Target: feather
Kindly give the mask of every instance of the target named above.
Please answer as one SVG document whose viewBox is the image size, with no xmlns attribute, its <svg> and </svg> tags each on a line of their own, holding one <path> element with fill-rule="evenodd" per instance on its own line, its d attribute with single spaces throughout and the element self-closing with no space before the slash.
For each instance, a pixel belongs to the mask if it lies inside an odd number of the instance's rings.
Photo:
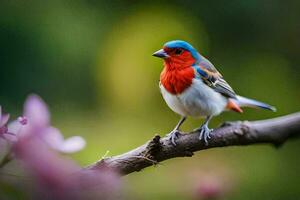
<svg viewBox="0 0 300 200">
<path fill-rule="evenodd" d="M 221 93 L 223 96 L 232 98 L 236 99 L 236 95 L 234 91 L 228 83 L 224 80 L 222 76 L 217 70 L 211 62 L 202 56 L 200 61 L 195 65 L 194 66 L 195 69 L 199 78 L 201 78 L 204 82 L 206 84 L 217 92 Z"/>
<path fill-rule="evenodd" d="M 237 95 L 237 99 L 234 100 L 238 105 L 242 107 L 246 107 L 259 108 L 273 111 L 274 113 L 276 110 L 276 108 L 272 106 L 262 102 L 255 100 L 240 96 Z"/>
</svg>

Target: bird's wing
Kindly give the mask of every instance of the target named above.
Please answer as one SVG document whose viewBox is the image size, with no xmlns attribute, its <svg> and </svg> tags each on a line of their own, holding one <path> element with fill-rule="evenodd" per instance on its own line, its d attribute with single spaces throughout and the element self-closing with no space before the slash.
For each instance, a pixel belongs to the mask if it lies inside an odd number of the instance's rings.
<svg viewBox="0 0 300 200">
<path fill-rule="evenodd" d="M 197 77 L 201 78 L 205 84 L 212 88 L 213 89 L 217 92 L 221 93 L 223 96 L 232 98 L 236 99 L 236 95 L 234 91 L 228 83 L 224 80 L 222 76 L 217 70 L 211 62 L 202 56 L 201 59 L 201 61 L 195 65 L 195 69 L 197 73 Z"/>
</svg>

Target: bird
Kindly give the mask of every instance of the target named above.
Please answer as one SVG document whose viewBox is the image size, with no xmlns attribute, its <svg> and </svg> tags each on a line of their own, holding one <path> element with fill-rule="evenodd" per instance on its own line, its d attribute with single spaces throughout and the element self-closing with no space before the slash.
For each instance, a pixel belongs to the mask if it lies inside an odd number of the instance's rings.
<svg viewBox="0 0 300 200">
<path fill-rule="evenodd" d="M 197 51 L 192 45 L 185 41 L 181 40 L 175 40 L 167 42 L 163 46 L 163 48 L 153 53 L 153 56 L 163 59 L 163 69 L 160 75 L 159 87 L 164 100 L 170 109 L 181 116 L 180 120 L 172 131 L 168 135 L 170 140 L 173 145 L 176 145 L 176 141 L 181 134 L 180 131 L 180 127 L 188 117 L 205 118 L 204 122 L 199 128 L 194 130 L 199 132 L 199 139 L 204 141 L 207 146 L 208 142 L 208 139 L 210 139 L 212 130 L 208 126 L 211 119 L 225 111 L 234 111 L 239 113 L 243 112 L 242 107 L 249 107 L 270 110 L 275 112 L 276 108 L 263 102 L 237 95 L 230 85 L 225 80 L 221 74 L 212 63 Z"/>
</svg>

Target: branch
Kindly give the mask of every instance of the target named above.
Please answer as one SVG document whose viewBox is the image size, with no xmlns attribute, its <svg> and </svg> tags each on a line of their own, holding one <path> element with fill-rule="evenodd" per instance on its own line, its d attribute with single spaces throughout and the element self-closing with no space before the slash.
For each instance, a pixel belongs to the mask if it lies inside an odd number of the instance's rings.
<svg viewBox="0 0 300 200">
<path fill-rule="evenodd" d="M 87 169 L 100 169 L 105 166 L 107 166 L 118 171 L 123 175 L 126 175 L 136 171 L 139 171 L 147 167 L 158 164 L 159 162 L 176 157 L 191 157 L 194 152 L 215 147 L 236 146 L 264 143 L 269 143 L 273 144 L 277 147 L 284 143 L 288 138 L 300 137 L 300 112 L 276 118 L 265 120 L 256 121 L 230 122 L 225 123 L 211 133 L 211 138 L 208 145 L 198 139 L 199 133 L 197 132 L 192 132 L 188 134 L 182 134 L 177 141 L 177 145 L 173 146 L 167 137 L 162 138 L 158 135 L 143 145 L 123 154 L 107 158 L 102 159 L 85 168 Z"/>
</svg>

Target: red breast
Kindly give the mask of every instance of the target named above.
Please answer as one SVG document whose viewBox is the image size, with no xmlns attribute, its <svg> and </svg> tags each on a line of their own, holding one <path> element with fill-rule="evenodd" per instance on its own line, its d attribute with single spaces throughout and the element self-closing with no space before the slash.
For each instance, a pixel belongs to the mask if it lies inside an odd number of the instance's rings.
<svg viewBox="0 0 300 200">
<path fill-rule="evenodd" d="M 194 71 L 193 67 L 187 67 L 183 68 L 177 67 L 174 68 L 174 66 L 170 67 L 170 63 L 166 62 L 164 64 L 165 66 L 160 76 L 160 79 L 161 83 L 165 88 L 168 92 L 175 95 L 180 94 L 186 89 L 191 86 L 193 78 L 194 78 Z"/>
<path fill-rule="evenodd" d="M 160 76 L 160 80 L 166 90 L 172 94 L 180 94 L 186 89 L 191 86 L 193 78 L 194 78 L 194 69 L 192 66 L 195 62 L 195 60 L 190 52 L 184 49 L 177 49 L 181 51 L 177 53 L 176 49 L 164 47 L 164 51 L 168 54 L 168 57 L 164 59 L 164 68 Z"/>
</svg>

